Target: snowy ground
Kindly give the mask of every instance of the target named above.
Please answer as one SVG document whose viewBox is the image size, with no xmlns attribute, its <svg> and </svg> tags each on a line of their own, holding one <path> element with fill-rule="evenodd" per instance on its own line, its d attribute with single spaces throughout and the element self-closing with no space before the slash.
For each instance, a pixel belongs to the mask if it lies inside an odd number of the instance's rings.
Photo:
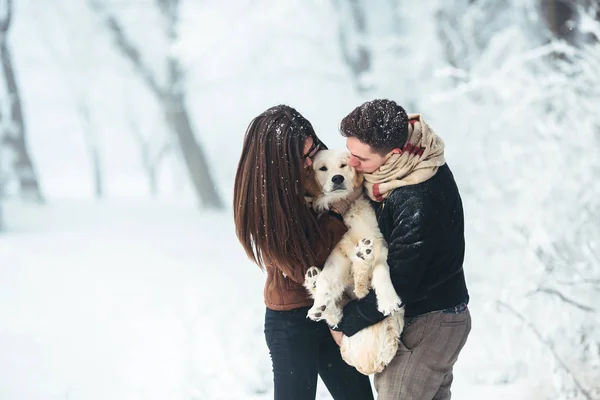
<svg viewBox="0 0 600 400">
<path fill-rule="evenodd" d="M 246 259 L 234 235 L 231 214 L 200 214 L 194 205 L 154 203 L 99 203 L 79 201 L 62 201 L 41 208 L 14 203 L 7 204 L 5 209 L 10 231 L 0 239 L 0 400 L 48 400 L 211 399 L 272 399 L 270 362 L 262 331 L 263 306 L 262 299 L 263 274 Z M 454 394 L 456 399 L 533 399 L 516 385 L 502 385 L 501 361 L 488 358 L 490 347 L 502 346 L 502 331 L 494 331 L 495 316 L 484 311 L 478 301 L 477 278 L 472 286 L 474 326 L 469 343 L 457 366 Z M 329 398 L 324 386 L 320 385 L 318 398 Z"/>
</svg>

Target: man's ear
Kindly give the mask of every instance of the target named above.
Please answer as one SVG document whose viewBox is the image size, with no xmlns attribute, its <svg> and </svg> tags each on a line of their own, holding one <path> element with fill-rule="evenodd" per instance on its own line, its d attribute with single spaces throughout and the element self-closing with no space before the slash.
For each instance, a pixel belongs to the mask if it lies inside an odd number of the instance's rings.
<svg viewBox="0 0 600 400">
<path fill-rule="evenodd" d="M 396 154 L 402 154 L 402 150 L 399 148 L 394 148 L 387 153 L 384 158 L 387 160 L 388 159 L 393 155 Z"/>
<path fill-rule="evenodd" d="M 308 167 L 306 170 L 305 188 L 305 194 L 304 192 L 305 197 L 315 197 L 322 194 L 322 189 L 319 184 L 316 178 L 316 175 L 312 167 Z"/>
</svg>

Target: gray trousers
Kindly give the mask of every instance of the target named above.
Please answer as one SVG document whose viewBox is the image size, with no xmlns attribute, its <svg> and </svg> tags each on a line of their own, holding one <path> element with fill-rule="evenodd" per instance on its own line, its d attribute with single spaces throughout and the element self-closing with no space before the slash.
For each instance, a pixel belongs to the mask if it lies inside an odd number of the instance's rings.
<svg viewBox="0 0 600 400">
<path fill-rule="evenodd" d="M 374 383 L 378 396 L 378 400 L 446 400 L 451 398 L 450 388 L 453 378 L 452 370 L 459 354 L 465 344 L 471 328 L 471 317 L 468 309 L 458 314 L 438 312 L 433 312 L 405 320 L 407 325 L 402 333 L 398 352 L 390 364 L 380 373 L 375 375 Z"/>
</svg>

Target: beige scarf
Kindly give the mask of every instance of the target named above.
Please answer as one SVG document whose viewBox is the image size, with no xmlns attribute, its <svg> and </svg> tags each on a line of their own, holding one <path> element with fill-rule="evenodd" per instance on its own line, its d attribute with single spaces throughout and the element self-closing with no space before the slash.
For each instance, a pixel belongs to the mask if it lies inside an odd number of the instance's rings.
<svg viewBox="0 0 600 400">
<path fill-rule="evenodd" d="M 420 114 L 409 114 L 408 135 L 407 141 L 399 154 L 392 154 L 380 168 L 371 174 L 364 174 L 365 182 L 369 197 L 373 200 L 381 202 L 395 189 L 399 187 L 421 183 L 433 177 L 440 166 L 445 165 L 444 152 L 444 143 L 424 121 Z"/>
</svg>

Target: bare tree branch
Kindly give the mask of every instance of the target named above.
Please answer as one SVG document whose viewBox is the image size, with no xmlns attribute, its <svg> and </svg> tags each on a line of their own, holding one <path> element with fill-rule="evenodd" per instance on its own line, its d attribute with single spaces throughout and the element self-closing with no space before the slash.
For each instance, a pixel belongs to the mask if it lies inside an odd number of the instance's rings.
<svg viewBox="0 0 600 400">
<path fill-rule="evenodd" d="M 596 311 L 594 308 L 581 304 L 567 297 L 557 290 L 550 288 L 539 288 L 534 291 L 529 292 L 528 295 L 532 295 L 538 293 L 544 293 L 556 296 L 566 303 L 571 305 L 583 311 L 595 313 Z"/>
<path fill-rule="evenodd" d="M 162 15 L 166 18 L 167 22 L 167 36 L 171 39 L 175 39 L 176 35 L 176 26 L 178 13 L 180 2 L 179 0 L 156 0 L 157 5 Z"/>
<path fill-rule="evenodd" d="M 11 22 L 12 18 L 12 0 L 4 0 L 0 2 L 0 34 L 5 35 L 10 27 Z"/>
<path fill-rule="evenodd" d="M 583 278 L 583 279 L 576 281 L 564 281 L 556 280 L 556 283 L 563 286 L 569 286 L 590 285 L 600 285 L 600 279 L 596 279 L 590 278 L 589 279 Z M 600 286 L 598 289 L 600 290 Z"/>
<path fill-rule="evenodd" d="M 599 265 L 600 265 L 600 254 L 592 248 L 591 240 L 586 243 L 586 246 L 590 252 L 590 253 Z M 597 283 L 600 283 L 600 279 L 599 280 L 598 278 Z"/>
<path fill-rule="evenodd" d="M 146 82 L 151 89 L 158 97 L 162 97 L 163 92 L 154 75 L 149 67 L 144 62 L 141 55 L 130 39 L 126 35 L 120 24 L 114 15 L 110 14 L 99 0 L 89 0 L 92 8 L 103 18 L 105 23 L 114 35 L 116 45 L 129 60 L 133 65 L 136 71 Z"/>
<path fill-rule="evenodd" d="M 585 389 L 574 374 L 558 354 L 551 342 L 544 338 L 534 325 L 521 314 L 509 305 L 501 301 L 497 301 L 498 305 L 506 309 L 519 319 L 523 324 L 529 328 L 536 337 L 550 352 L 556 361 L 568 374 L 573 380 L 577 388 L 584 397 L 589 400 L 593 400 L 590 392 Z"/>
</svg>

